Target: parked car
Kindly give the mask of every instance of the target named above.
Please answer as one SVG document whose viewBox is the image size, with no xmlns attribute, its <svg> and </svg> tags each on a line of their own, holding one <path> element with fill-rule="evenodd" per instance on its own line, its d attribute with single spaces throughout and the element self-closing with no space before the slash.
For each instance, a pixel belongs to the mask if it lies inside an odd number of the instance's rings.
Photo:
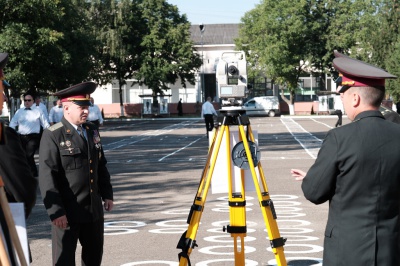
<svg viewBox="0 0 400 266">
<path fill-rule="evenodd" d="M 250 99 L 243 104 L 243 109 L 245 109 L 248 116 L 266 116 L 273 117 L 277 115 L 280 115 L 280 105 L 279 100 L 277 96 L 265 96 L 261 97 L 255 97 Z"/>
</svg>

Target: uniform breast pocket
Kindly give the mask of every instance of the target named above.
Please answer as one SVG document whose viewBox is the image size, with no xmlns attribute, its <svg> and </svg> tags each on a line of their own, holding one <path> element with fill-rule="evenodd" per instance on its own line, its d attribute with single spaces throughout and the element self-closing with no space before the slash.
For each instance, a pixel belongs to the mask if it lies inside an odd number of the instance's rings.
<svg viewBox="0 0 400 266">
<path fill-rule="evenodd" d="M 60 150 L 62 164 L 65 170 L 69 170 L 78 169 L 82 167 L 82 156 L 80 148 L 68 148 L 70 149 Z"/>
</svg>

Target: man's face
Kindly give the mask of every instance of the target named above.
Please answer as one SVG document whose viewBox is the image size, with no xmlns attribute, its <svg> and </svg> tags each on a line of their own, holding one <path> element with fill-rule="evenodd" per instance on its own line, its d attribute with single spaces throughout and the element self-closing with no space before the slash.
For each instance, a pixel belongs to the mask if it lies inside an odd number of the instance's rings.
<svg viewBox="0 0 400 266">
<path fill-rule="evenodd" d="M 36 105 L 37 104 L 40 104 L 41 100 L 38 96 L 35 100 Z"/>
<path fill-rule="evenodd" d="M 34 99 L 33 98 L 31 95 L 25 95 L 23 101 L 24 99 L 24 104 L 25 108 L 30 108 L 33 104 Z"/>
<path fill-rule="evenodd" d="M 89 113 L 88 106 L 80 106 L 75 104 L 71 102 L 66 102 L 63 104 L 64 112 L 64 117 L 71 123 L 76 125 L 80 125 L 86 122 Z"/>
<path fill-rule="evenodd" d="M 342 99 L 343 106 L 349 119 L 352 121 L 355 119 L 356 113 L 356 112 L 354 108 L 355 105 L 359 96 L 358 97 L 357 91 L 352 88 L 349 89 L 342 93 L 340 93 L 341 101 Z"/>
<path fill-rule="evenodd" d="M 61 100 L 57 100 L 57 106 L 61 107 L 62 105 L 62 104 Z"/>
</svg>

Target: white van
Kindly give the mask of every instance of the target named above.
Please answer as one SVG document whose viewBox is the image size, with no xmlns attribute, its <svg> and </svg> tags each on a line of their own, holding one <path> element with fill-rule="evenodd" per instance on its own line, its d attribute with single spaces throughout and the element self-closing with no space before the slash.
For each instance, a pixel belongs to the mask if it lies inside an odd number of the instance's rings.
<svg viewBox="0 0 400 266">
<path fill-rule="evenodd" d="M 243 104 L 243 109 L 245 109 L 248 116 L 266 116 L 273 117 L 277 115 L 280 115 L 280 109 L 279 98 L 276 96 L 264 96 L 260 97 L 255 97 L 250 99 Z"/>
</svg>

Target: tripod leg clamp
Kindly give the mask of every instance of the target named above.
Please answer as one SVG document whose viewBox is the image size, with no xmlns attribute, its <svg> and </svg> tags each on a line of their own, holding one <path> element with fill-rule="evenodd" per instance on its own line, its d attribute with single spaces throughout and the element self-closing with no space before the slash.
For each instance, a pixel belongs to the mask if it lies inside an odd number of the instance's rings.
<svg viewBox="0 0 400 266">
<path fill-rule="evenodd" d="M 199 246 L 196 244 L 196 240 L 193 240 L 189 238 L 186 238 L 187 230 L 182 234 L 182 235 L 178 243 L 177 248 L 178 249 L 183 249 L 181 250 L 183 251 L 178 254 L 179 262 L 182 256 L 183 257 L 188 261 L 188 265 L 191 266 L 191 265 L 188 252 L 189 250 Z"/>
<path fill-rule="evenodd" d="M 284 246 L 287 239 L 285 238 L 279 237 L 281 238 L 275 238 L 277 239 L 270 240 L 270 243 L 272 248 L 276 248 Z"/>
<path fill-rule="evenodd" d="M 264 207 L 269 206 L 270 208 L 274 219 L 277 219 L 277 217 L 274 206 L 273 201 L 270 199 L 266 200 L 261 201 L 261 205 Z"/>
<path fill-rule="evenodd" d="M 223 229 L 224 233 L 226 230 L 226 232 L 231 233 L 247 233 L 247 226 L 233 226 L 227 225 L 227 227 L 224 226 Z"/>
<path fill-rule="evenodd" d="M 187 223 L 190 224 L 191 218 L 192 216 L 194 211 L 203 211 L 203 207 L 201 205 L 193 204 L 191 207 L 187 220 Z"/>
</svg>

